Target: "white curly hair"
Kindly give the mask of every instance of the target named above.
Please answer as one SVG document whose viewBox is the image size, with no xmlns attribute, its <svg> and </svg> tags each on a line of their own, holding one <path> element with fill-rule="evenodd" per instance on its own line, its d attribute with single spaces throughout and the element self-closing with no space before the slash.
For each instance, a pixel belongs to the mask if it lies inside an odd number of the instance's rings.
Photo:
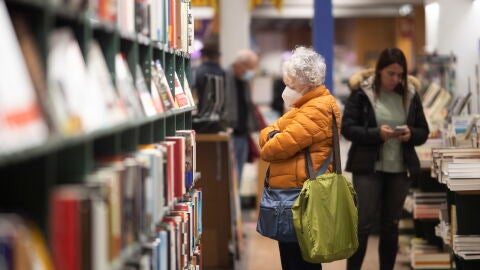
<svg viewBox="0 0 480 270">
<path fill-rule="evenodd" d="M 290 58 L 283 63 L 283 75 L 291 81 L 291 86 L 299 89 L 310 90 L 324 83 L 326 72 L 326 64 L 323 57 L 312 49 L 301 46 L 298 46 L 293 52 Z"/>
</svg>

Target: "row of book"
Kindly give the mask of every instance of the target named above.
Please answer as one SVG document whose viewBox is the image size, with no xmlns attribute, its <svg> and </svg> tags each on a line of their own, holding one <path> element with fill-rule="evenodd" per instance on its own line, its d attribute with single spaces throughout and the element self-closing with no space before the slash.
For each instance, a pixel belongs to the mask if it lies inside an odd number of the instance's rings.
<svg viewBox="0 0 480 270">
<path fill-rule="evenodd" d="M 138 63 L 134 63 L 135 70 L 130 70 L 124 55 L 120 53 L 116 55 L 114 61 L 115 77 L 113 82 L 100 46 L 94 41 L 90 42 L 84 59 L 77 41 L 70 28 L 61 28 L 54 31 L 48 37 L 49 43 L 47 63 L 47 70 L 44 71 L 38 48 L 23 16 L 13 14 L 11 20 L 3 0 L 0 4 L 0 33 L 4 39 L 0 45 L 0 70 L 2 77 L 0 108 L 0 140 L 4 143 L 0 144 L 0 154 L 13 152 L 41 144 L 53 137 L 62 136 L 72 136 L 93 131 L 126 122 L 153 116 L 157 114 L 195 105 L 185 74 L 181 74 L 185 81 L 180 82 L 178 74 L 173 74 L 174 85 L 170 87 L 163 67 L 158 60 L 152 61 L 151 65 L 152 77 L 151 81 L 146 81 L 142 69 Z"/>
<path fill-rule="evenodd" d="M 480 190 L 480 148 L 434 148 L 432 151 L 432 156 L 433 160 L 431 169 L 432 177 L 436 177 L 440 183 L 446 184 L 451 191 L 471 191 Z"/>
<path fill-rule="evenodd" d="M 151 40 L 188 53 L 193 52 L 194 26 L 194 22 L 191 7 L 190 0 L 89 0 L 91 1 L 79 0 L 74 1 L 66 0 L 51 0 L 55 6 L 73 11 L 84 11 L 93 20 L 106 24 L 115 25 L 122 32 L 129 34 L 136 33 Z"/>
<path fill-rule="evenodd" d="M 137 152 L 126 155 L 96 157 L 96 170 L 75 184 L 55 186 L 49 193 L 49 240 L 50 252 L 45 251 L 45 245 L 41 240 L 33 254 L 24 255 L 24 251 L 17 250 L 17 245 L 28 246 L 35 240 L 25 239 L 33 233 L 25 229 L 26 237 L 15 238 L 16 229 L 3 232 L 0 225 L 0 269 L 34 269 L 17 267 L 18 261 L 26 256 L 35 257 L 23 263 L 32 265 L 41 259 L 43 265 L 53 265 L 55 268 L 39 268 L 44 269 L 123 269 L 128 266 L 137 265 L 137 269 L 172 270 L 199 269 L 201 262 L 200 240 L 202 229 L 202 191 L 194 188 L 193 173 L 196 169 L 195 154 L 195 132 L 191 130 L 178 130 L 176 136 L 166 137 L 165 141 L 150 145 L 142 145 Z M 4 222 L 0 216 L 0 223 L 16 224 L 18 219 L 6 218 Z M 2 268 L 2 262 L 7 262 L 10 267 Z M 42 254 L 51 252 L 51 256 Z"/>
</svg>

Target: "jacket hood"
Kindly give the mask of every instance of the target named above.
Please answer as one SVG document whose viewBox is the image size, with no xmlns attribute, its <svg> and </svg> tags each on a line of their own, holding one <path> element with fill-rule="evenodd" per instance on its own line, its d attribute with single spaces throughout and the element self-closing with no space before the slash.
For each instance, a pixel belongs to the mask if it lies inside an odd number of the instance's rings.
<svg viewBox="0 0 480 270">
<path fill-rule="evenodd" d="M 373 89 L 373 85 L 375 72 L 373 68 L 369 69 L 363 70 L 352 75 L 349 80 L 348 85 L 351 91 L 359 90 L 363 90 L 369 99 L 372 105 L 375 103 L 375 95 Z M 407 96 L 405 108 L 407 112 L 411 102 L 411 100 L 415 94 L 415 93 L 419 91 L 421 86 L 420 81 L 416 78 L 414 76 L 408 75 L 407 80 L 408 80 L 407 89 Z"/>
<path fill-rule="evenodd" d="M 359 71 L 355 73 L 349 78 L 348 85 L 351 91 L 359 89 L 362 82 L 363 82 L 370 77 L 374 75 L 375 70 L 372 68 L 368 69 L 367 69 Z M 421 83 L 420 82 L 416 77 L 410 75 L 409 74 L 407 78 L 408 82 L 408 86 L 409 88 L 413 87 L 413 89 L 417 92 L 419 91 L 421 87 Z"/>
</svg>

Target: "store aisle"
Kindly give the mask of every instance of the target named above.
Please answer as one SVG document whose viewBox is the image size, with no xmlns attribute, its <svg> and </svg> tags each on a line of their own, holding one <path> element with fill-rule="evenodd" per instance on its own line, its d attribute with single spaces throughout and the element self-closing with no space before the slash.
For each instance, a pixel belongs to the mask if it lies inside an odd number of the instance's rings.
<svg viewBox="0 0 480 270">
<path fill-rule="evenodd" d="M 281 268 L 277 242 L 262 236 L 256 232 L 257 213 L 255 209 L 244 209 L 242 215 L 243 228 L 245 237 L 244 244 L 244 251 L 240 260 L 236 262 L 236 270 L 280 270 Z M 372 236 L 369 240 L 366 257 L 363 265 L 362 270 L 378 270 L 378 257 L 377 253 L 378 243 L 378 237 Z M 393 270 L 410 270 L 409 262 L 407 257 L 398 254 L 396 266 Z M 322 265 L 323 270 L 344 270 L 346 266 L 346 261 L 342 260 Z M 341 137 L 340 142 L 342 166 L 344 169 L 350 142 Z M 349 172 L 344 172 L 345 175 L 351 179 Z"/>
<path fill-rule="evenodd" d="M 236 268 L 238 270 L 280 270 L 281 268 L 277 242 L 262 236 L 256 232 L 255 228 L 256 224 L 257 214 L 255 210 L 244 210 L 243 215 L 243 227 L 245 235 L 245 242 L 244 253 L 240 261 L 238 261 Z M 367 253 L 362 270 L 378 270 L 378 258 L 377 253 L 378 241 L 378 237 L 374 236 L 370 238 L 367 250 Z M 323 270 L 344 270 L 346 266 L 346 261 L 343 260 L 321 265 Z M 398 255 L 396 264 L 394 270 L 409 270 L 408 259 L 404 256 Z"/>
</svg>

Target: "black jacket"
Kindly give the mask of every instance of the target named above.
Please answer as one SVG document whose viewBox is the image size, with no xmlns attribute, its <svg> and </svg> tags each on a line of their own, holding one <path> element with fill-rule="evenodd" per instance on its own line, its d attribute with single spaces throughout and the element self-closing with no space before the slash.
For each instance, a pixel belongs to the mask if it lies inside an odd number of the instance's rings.
<svg viewBox="0 0 480 270">
<path fill-rule="evenodd" d="M 375 114 L 372 104 L 374 102 L 372 86 L 373 76 L 369 76 L 366 80 L 363 73 L 361 80 L 354 84 L 350 79 L 350 84 L 352 91 L 346 103 L 342 120 L 341 132 L 344 137 L 352 142 L 348 155 L 346 170 L 355 173 L 371 173 L 375 171 L 375 162 L 379 159 L 379 154 L 383 141 L 380 137 L 379 128 L 377 125 Z M 407 171 L 411 176 L 420 173 L 420 162 L 413 146 L 422 145 L 427 139 L 429 132 L 428 125 L 425 118 L 421 101 L 415 90 L 415 84 L 411 83 L 412 77 L 409 77 L 408 96 L 406 104 L 407 118 L 407 124 L 411 131 L 411 137 L 409 141 L 402 143 L 403 151 L 403 157 Z"/>
</svg>

